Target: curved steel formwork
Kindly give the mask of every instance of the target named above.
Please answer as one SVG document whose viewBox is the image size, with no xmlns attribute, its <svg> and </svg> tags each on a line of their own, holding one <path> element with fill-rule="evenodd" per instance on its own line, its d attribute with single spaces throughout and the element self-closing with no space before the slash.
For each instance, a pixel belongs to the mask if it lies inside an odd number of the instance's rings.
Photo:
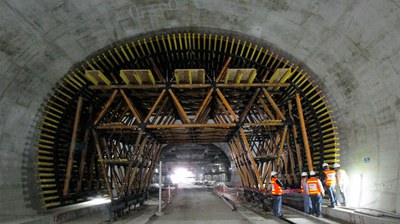
<svg viewBox="0 0 400 224">
<path fill-rule="evenodd" d="M 58 84 L 44 106 L 37 141 L 38 154 L 37 169 L 45 207 L 51 208 L 87 200 L 88 197 L 104 193 L 122 207 L 142 201 L 145 195 L 163 146 L 167 144 L 182 144 L 186 143 L 207 144 L 217 142 L 227 142 L 243 186 L 248 190 L 264 190 L 272 170 L 279 170 L 287 185 L 297 186 L 299 174 L 303 171 L 314 169 L 318 170 L 322 162 L 339 162 L 339 142 L 337 128 L 332 117 L 332 112 L 318 85 L 305 70 L 264 47 L 239 39 L 213 34 L 187 33 L 167 33 L 139 39 L 118 43 L 96 53 L 70 70 Z"/>
</svg>

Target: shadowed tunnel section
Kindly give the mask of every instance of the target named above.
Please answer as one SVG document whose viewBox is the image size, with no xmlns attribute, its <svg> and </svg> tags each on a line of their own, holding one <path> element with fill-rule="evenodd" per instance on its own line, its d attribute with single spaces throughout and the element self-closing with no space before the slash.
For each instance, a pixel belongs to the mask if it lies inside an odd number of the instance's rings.
<svg viewBox="0 0 400 224">
<path fill-rule="evenodd" d="M 294 64 L 287 59 L 270 50 L 266 44 L 259 41 L 251 42 L 246 38 L 225 36 L 220 33 L 205 34 L 193 32 L 161 33 L 119 42 L 97 52 L 72 68 L 55 87 L 54 91 L 43 107 L 43 114 L 39 124 L 40 136 L 37 140 L 38 155 L 37 168 L 45 208 L 53 208 L 83 201 L 90 197 L 105 193 L 115 202 L 125 202 L 146 196 L 148 187 L 163 148 L 183 144 L 209 144 L 223 142 L 229 144 L 231 161 L 235 164 L 242 185 L 250 190 L 264 189 L 272 169 L 281 171 L 287 185 L 297 185 L 299 173 L 319 167 L 324 162 L 334 163 L 339 161 L 338 135 L 331 109 L 327 104 L 322 91 L 304 66 Z"/>
</svg>

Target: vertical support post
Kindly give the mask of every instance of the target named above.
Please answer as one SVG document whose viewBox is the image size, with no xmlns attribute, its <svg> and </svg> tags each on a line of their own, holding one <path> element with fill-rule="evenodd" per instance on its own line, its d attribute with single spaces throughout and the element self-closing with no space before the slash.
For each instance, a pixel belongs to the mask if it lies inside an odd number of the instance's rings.
<svg viewBox="0 0 400 224">
<path fill-rule="evenodd" d="M 71 177 L 72 166 L 74 158 L 74 154 L 76 145 L 78 128 L 82 107 L 83 97 L 79 96 L 76 110 L 75 117 L 72 134 L 70 146 L 68 161 L 66 170 L 66 174 L 63 191 L 63 195 L 65 198 L 68 194 L 69 189 L 69 185 Z"/>
<path fill-rule="evenodd" d="M 310 150 L 306 128 L 303 112 L 301 103 L 300 94 L 298 93 L 296 93 L 296 100 L 299 116 L 301 127 L 303 139 L 307 160 L 309 171 L 314 170 L 311 156 Z"/>
<path fill-rule="evenodd" d="M 170 203 L 171 201 L 171 195 L 170 190 L 170 186 L 168 186 L 168 202 L 166 203 Z"/>
<path fill-rule="evenodd" d="M 161 210 L 162 210 L 162 199 L 161 201 L 162 197 L 162 161 L 160 161 L 159 168 L 159 209 L 156 215 L 158 216 L 162 216 L 163 214 Z"/>
</svg>

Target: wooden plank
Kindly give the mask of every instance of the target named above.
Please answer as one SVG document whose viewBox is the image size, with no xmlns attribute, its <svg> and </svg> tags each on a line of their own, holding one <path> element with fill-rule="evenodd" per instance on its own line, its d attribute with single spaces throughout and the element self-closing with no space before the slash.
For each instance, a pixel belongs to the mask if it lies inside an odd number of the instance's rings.
<svg viewBox="0 0 400 224">
<path fill-rule="evenodd" d="M 82 110 L 83 97 L 80 95 L 78 98 L 76 110 L 73 127 L 72 135 L 70 145 L 68 160 L 67 165 L 65 178 L 63 192 L 63 196 L 67 198 L 69 190 L 69 185 L 71 178 L 72 165 L 74 160 L 74 156 L 77 140 L 77 136 L 79 123 Z"/>
</svg>

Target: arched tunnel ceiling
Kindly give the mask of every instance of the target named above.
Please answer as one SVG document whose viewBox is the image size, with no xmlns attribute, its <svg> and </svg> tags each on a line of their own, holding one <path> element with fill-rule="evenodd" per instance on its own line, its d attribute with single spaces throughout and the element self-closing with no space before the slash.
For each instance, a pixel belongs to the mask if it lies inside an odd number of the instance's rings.
<svg viewBox="0 0 400 224">
<path fill-rule="evenodd" d="M 400 70 L 399 13 L 399 4 L 395 1 L 291 1 L 148 1 L 144 3 L 128 1 L 46 1 L 41 2 L 9 1 L 1 0 L 0 5 L 1 32 L 0 37 L 0 104 L 0 140 L 2 176 L 0 180 L 2 207 L 7 207 L 11 204 L 19 208 L 19 215 L 28 215 L 34 212 L 21 194 L 24 171 L 22 168 L 24 151 L 29 151 L 32 126 L 41 103 L 54 85 L 72 65 L 99 49 L 113 42 L 136 35 L 160 30 L 187 27 L 215 28 L 248 35 L 268 42 L 303 62 L 312 70 L 332 105 L 336 108 L 336 118 L 342 131 L 342 161 L 352 175 L 356 175 L 356 170 L 377 181 L 366 184 L 369 190 L 386 193 L 371 199 L 374 203 L 371 207 L 392 211 L 400 210 L 400 199 L 398 189 L 399 133 L 400 91 L 398 87 Z M 2 215 L 15 215 L 14 211 L 1 209 Z M 371 162 L 365 165 L 363 157 L 371 157 Z"/>
</svg>

